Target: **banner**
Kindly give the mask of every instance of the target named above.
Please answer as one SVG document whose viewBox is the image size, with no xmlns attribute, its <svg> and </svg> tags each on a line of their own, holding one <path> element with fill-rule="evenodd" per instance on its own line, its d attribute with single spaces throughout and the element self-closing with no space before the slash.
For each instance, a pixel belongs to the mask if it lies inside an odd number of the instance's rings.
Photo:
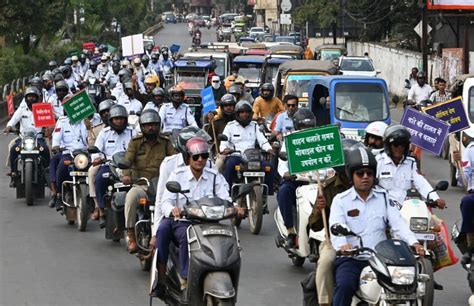
<svg viewBox="0 0 474 306">
<path fill-rule="evenodd" d="M 201 94 L 203 110 L 202 111 L 203 114 L 207 114 L 208 112 L 216 110 L 216 106 L 212 89 L 211 85 L 201 90 Z"/>
<path fill-rule="evenodd" d="M 94 105 L 93 105 L 89 96 L 85 90 L 82 90 L 67 100 L 63 102 L 63 107 L 66 111 L 67 115 L 73 125 L 79 121 L 88 117 L 96 112 Z"/>
<path fill-rule="evenodd" d="M 438 119 L 450 124 L 450 128 L 449 133 L 453 133 L 459 131 L 469 128 L 470 126 L 463 104 L 462 97 L 459 97 L 443 102 L 423 109 L 424 112 Z"/>
<path fill-rule="evenodd" d="M 124 37 L 123 36 L 121 40 L 122 50 L 122 56 L 126 57 L 128 56 L 132 56 L 138 54 L 143 54 L 144 52 L 143 34 L 135 34 L 137 35 L 132 35 Z"/>
<path fill-rule="evenodd" d="M 411 143 L 421 148 L 434 154 L 439 155 L 443 149 L 444 142 L 449 132 L 450 125 L 427 114 L 418 111 L 412 108 L 406 108 L 402 118 L 400 124 L 406 127 L 411 134 Z"/>
<path fill-rule="evenodd" d="M 51 103 L 35 103 L 32 105 L 32 109 L 34 124 L 34 126 L 38 128 L 43 127 L 54 127 L 56 122 L 55 121 L 55 117 L 52 105 Z"/>
<path fill-rule="evenodd" d="M 437 10 L 474 10 L 474 0 L 428 0 L 427 3 L 427 7 L 428 9 Z"/>
<path fill-rule="evenodd" d="M 344 157 L 339 130 L 338 126 L 326 126 L 322 127 L 309 129 L 289 134 L 285 138 L 285 143 L 288 160 L 289 170 L 290 174 L 302 173 L 316 170 L 344 165 Z"/>
</svg>

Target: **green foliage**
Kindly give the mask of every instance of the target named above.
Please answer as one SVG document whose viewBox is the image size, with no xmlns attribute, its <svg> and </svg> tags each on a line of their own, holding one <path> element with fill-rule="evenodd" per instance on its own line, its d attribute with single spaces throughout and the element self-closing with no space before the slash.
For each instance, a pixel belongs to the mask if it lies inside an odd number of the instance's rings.
<svg viewBox="0 0 474 306">
<path fill-rule="evenodd" d="M 295 22 L 300 25 L 304 25 L 307 21 L 311 21 L 316 22 L 322 27 L 326 28 L 337 22 L 339 7 L 339 2 L 332 0 L 306 0 L 302 5 L 295 9 L 292 15 Z"/>
</svg>

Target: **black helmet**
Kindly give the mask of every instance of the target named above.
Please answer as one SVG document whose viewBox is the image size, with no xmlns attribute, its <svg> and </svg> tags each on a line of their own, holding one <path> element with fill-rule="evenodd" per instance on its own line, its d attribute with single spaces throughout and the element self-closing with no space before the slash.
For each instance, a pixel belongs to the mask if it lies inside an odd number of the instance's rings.
<svg viewBox="0 0 474 306">
<path fill-rule="evenodd" d="M 25 90 L 24 95 L 25 99 L 28 95 L 35 95 L 36 97 L 36 102 L 40 102 L 39 101 L 41 95 L 39 89 L 35 87 L 31 86 Z"/>
<path fill-rule="evenodd" d="M 33 86 L 39 89 L 41 89 L 43 84 L 41 79 L 38 77 L 34 77 L 30 80 L 29 85 L 32 86 Z"/>
<path fill-rule="evenodd" d="M 370 150 L 364 147 L 357 146 L 353 146 L 343 153 L 345 153 L 346 173 L 349 179 L 352 180 L 353 174 L 355 171 L 364 168 L 368 168 L 374 171 L 375 175 L 377 168 L 377 162 L 374 155 L 372 154 Z"/>
<path fill-rule="evenodd" d="M 69 57 L 67 57 L 64 61 L 64 63 L 62 64 L 67 65 L 72 65 L 72 59 Z"/>
<path fill-rule="evenodd" d="M 307 108 L 299 108 L 295 113 L 293 117 L 293 126 L 295 130 L 301 130 L 309 128 L 317 126 L 316 125 L 316 118 L 312 111 Z"/>
<path fill-rule="evenodd" d="M 93 68 L 91 67 L 96 67 L 96 69 L 98 65 L 97 61 L 93 60 L 91 60 L 89 64 L 90 67 Z"/>
<path fill-rule="evenodd" d="M 263 99 L 268 100 L 272 99 L 274 94 L 274 86 L 270 83 L 265 83 L 260 86 L 260 95 Z M 268 91 L 271 93 L 267 94 L 264 94 L 263 91 Z"/>
<path fill-rule="evenodd" d="M 56 95 L 57 93 L 58 98 L 62 100 L 69 92 L 69 88 L 68 83 L 63 80 L 59 80 L 55 85 Z"/>
<path fill-rule="evenodd" d="M 251 123 L 253 112 L 251 104 L 247 101 L 244 100 L 240 100 L 236 105 L 235 109 L 236 119 L 241 125 L 245 127 Z M 239 113 L 245 111 L 249 113 L 249 115 L 247 119 L 240 119 Z"/>
<path fill-rule="evenodd" d="M 154 60 L 158 60 L 159 59 L 159 55 L 155 53 L 152 53 L 151 55 L 151 59 Z"/>
<path fill-rule="evenodd" d="M 48 63 L 48 65 L 50 68 L 51 69 L 57 68 L 58 65 L 56 61 L 52 60 Z"/>
<path fill-rule="evenodd" d="M 129 89 L 131 90 L 133 89 L 133 85 L 132 82 L 128 81 L 126 82 L 124 82 L 123 85 L 125 90 Z"/>
<path fill-rule="evenodd" d="M 228 91 L 228 93 L 234 95 L 238 95 L 240 98 L 242 94 L 241 87 L 239 85 L 235 84 L 234 84 L 232 85 L 231 85 Z M 236 97 L 236 99 L 240 99 L 238 98 Z"/>
<path fill-rule="evenodd" d="M 224 106 L 230 105 L 234 105 L 235 106 L 237 102 L 236 98 L 231 94 L 225 94 L 221 99 L 220 104 L 223 115 L 229 119 L 233 119 L 235 111 L 235 109 L 231 112 L 227 112 L 224 110 Z"/>
<path fill-rule="evenodd" d="M 182 103 L 185 95 L 184 89 L 179 85 L 174 85 L 176 86 L 171 87 L 168 92 L 169 92 L 169 96 L 172 102 L 177 103 Z M 175 96 L 178 95 L 182 97 L 180 100 L 176 100 Z"/>
<path fill-rule="evenodd" d="M 162 47 L 160 51 L 161 51 L 161 54 L 167 56 L 169 52 L 169 51 L 168 47 Z"/>
<path fill-rule="evenodd" d="M 107 99 L 99 103 L 98 108 L 98 112 L 99 114 L 104 111 L 106 110 L 110 110 L 111 107 L 115 105 L 114 101 L 110 99 Z"/>
<path fill-rule="evenodd" d="M 41 81 L 54 81 L 54 77 L 52 73 L 50 72 L 46 72 L 48 73 L 44 73 L 41 79 L 43 80 Z M 34 77 L 32 80 L 32 82 L 35 78 L 39 78 L 38 77 Z"/>
<path fill-rule="evenodd" d="M 113 62 L 112 65 L 112 69 L 114 73 L 118 73 L 120 72 L 121 68 L 120 62 Z"/>
<path fill-rule="evenodd" d="M 54 77 L 54 82 L 56 83 L 62 80 L 64 80 L 64 78 L 63 74 L 56 74 Z"/>
<path fill-rule="evenodd" d="M 109 113 L 109 126 L 119 134 L 123 132 L 126 128 L 128 124 L 128 115 L 127 111 L 125 107 L 121 105 L 115 105 L 110 108 Z M 118 118 L 119 117 L 125 118 L 125 123 L 121 126 L 117 126 L 112 123 L 112 119 L 114 118 Z"/>
<path fill-rule="evenodd" d="M 115 64 L 116 61 L 120 66 L 120 61 L 121 61 L 120 57 L 118 55 L 114 55 L 112 60 Z"/>
<path fill-rule="evenodd" d="M 53 75 L 53 79 L 56 75 L 62 75 L 62 71 L 58 68 L 54 68 L 51 72 L 51 74 Z"/>
<path fill-rule="evenodd" d="M 387 155 L 391 157 L 391 153 L 390 146 L 392 143 L 405 144 L 405 149 L 404 156 L 406 157 L 408 155 L 411 136 L 409 132 L 404 126 L 400 125 L 395 125 L 388 127 L 385 131 L 383 139 L 384 141 L 384 151 Z"/>
<path fill-rule="evenodd" d="M 360 142 L 353 139 L 343 138 L 341 142 L 342 147 L 344 156 L 347 156 L 352 148 L 356 148 L 361 147 L 359 148 L 364 148 L 364 145 Z M 340 166 L 334 167 L 334 169 L 338 174 L 339 175 L 345 176 L 347 175 L 346 170 L 346 165 L 344 165 Z M 347 164 L 347 159 L 346 162 Z"/>
<path fill-rule="evenodd" d="M 149 62 L 150 59 L 148 55 L 144 54 L 141 58 L 141 61 L 144 62 Z"/>
<path fill-rule="evenodd" d="M 61 69 L 62 72 L 65 77 L 70 77 L 70 76 L 72 73 L 72 68 L 68 65 L 64 65 L 66 66 L 62 66 Z"/>
<path fill-rule="evenodd" d="M 160 87 L 155 87 L 152 91 L 152 96 L 162 96 L 163 98 L 165 97 L 165 93 L 164 89 L 163 89 Z"/>
<path fill-rule="evenodd" d="M 142 133 L 147 139 L 150 138 L 156 138 L 160 132 L 160 128 L 161 120 L 159 115 L 158 112 L 152 109 L 146 109 L 141 115 L 139 119 L 140 128 Z M 157 126 L 152 132 L 146 133 L 142 126 L 145 124 L 151 124 L 149 123 L 153 123 L 157 125 Z"/>
</svg>

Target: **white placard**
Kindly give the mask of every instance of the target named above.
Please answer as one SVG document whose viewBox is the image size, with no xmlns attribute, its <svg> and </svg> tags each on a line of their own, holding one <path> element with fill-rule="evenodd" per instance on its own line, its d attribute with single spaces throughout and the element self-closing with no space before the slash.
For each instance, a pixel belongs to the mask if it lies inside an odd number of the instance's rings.
<svg viewBox="0 0 474 306">
<path fill-rule="evenodd" d="M 287 25 L 291 25 L 292 23 L 291 18 L 291 14 L 280 14 L 280 24 Z"/>
<path fill-rule="evenodd" d="M 138 54 L 144 54 L 143 34 L 135 34 L 137 35 L 125 36 L 127 37 L 122 37 L 122 55 L 125 56 L 132 56 Z"/>
</svg>

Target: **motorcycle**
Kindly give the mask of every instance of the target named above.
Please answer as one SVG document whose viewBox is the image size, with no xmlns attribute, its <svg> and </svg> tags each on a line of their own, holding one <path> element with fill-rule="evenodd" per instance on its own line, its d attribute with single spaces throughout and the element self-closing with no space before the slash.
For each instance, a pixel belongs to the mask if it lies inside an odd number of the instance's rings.
<svg viewBox="0 0 474 306">
<path fill-rule="evenodd" d="M 165 80 L 166 86 L 169 86 L 173 84 L 173 72 L 171 67 L 169 66 L 164 66 L 163 69 L 163 75 Z"/>
<path fill-rule="evenodd" d="M 218 198 L 206 197 L 198 200 L 187 201 L 182 216 L 192 222 L 187 230 L 189 250 L 189 263 L 188 286 L 183 297 L 178 272 L 178 250 L 174 245 L 170 245 L 170 258 L 168 262 L 166 281 L 167 290 L 163 299 L 167 305 L 191 305 L 195 306 L 214 305 L 236 305 L 241 262 L 240 247 L 238 232 L 235 226 L 223 225 L 220 221 L 230 218 L 236 213 L 232 203 Z M 190 190 L 182 190 L 179 182 L 168 182 L 165 187 L 171 192 L 185 195 Z M 253 190 L 254 184 L 247 184 L 242 186 L 239 194 L 232 198 L 233 202 Z M 152 274 L 150 306 L 152 302 L 153 292 L 157 284 L 157 272 Z"/>
<path fill-rule="evenodd" d="M 457 222 L 453 225 L 451 233 L 452 239 L 455 243 L 462 254 L 466 254 L 467 250 L 467 244 L 466 233 L 461 233 L 460 229 L 462 228 L 460 224 L 461 220 L 457 220 Z M 462 267 L 467 273 L 467 278 L 468 282 L 471 292 L 471 297 L 469 300 L 471 306 L 471 300 L 474 299 L 474 269 L 473 260 L 469 263 L 465 263 L 461 262 Z"/>
<path fill-rule="evenodd" d="M 363 246 L 362 238 L 353 232 L 344 224 L 334 224 L 331 228 L 331 233 L 336 236 L 354 236 L 359 238 L 361 247 L 348 251 L 352 257 L 363 260 L 367 260 L 369 265 L 361 271 L 359 288 L 352 300 L 352 305 L 358 305 L 365 302 L 371 305 L 410 305 L 417 306 L 426 305 L 425 301 L 426 297 L 426 283 L 431 279 L 429 275 L 423 273 L 417 260 L 418 255 L 414 255 L 409 246 L 403 241 L 394 239 L 382 241 L 376 245 L 374 250 Z M 337 255 L 342 255 L 338 250 Z"/>
<path fill-rule="evenodd" d="M 250 148 L 244 151 L 243 154 L 239 151 L 234 150 L 229 154 L 237 154 L 241 156 L 242 160 L 241 164 L 236 166 L 235 169 L 237 178 L 231 188 L 231 195 L 237 194 L 242 185 L 252 182 L 259 182 L 253 188 L 251 192 L 244 198 L 242 198 L 238 201 L 238 205 L 246 210 L 244 218 L 248 217 L 250 231 L 254 234 L 259 234 L 263 221 L 263 214 L 268 212 L 267 204 L 268 186 L 264 183 L 265 173 L 271 171 L 271 167 L 263 167 L 264 154 L 268 154 L 267 152 L 259 149 Z M 238 216 L 232 217 L 232 224 L 238 227 L 243 219 Z M 228 141 L 227 136 L 221 134 L 217 136 L 220 141 Z"/>
<path fill-rule="evenodd" d="M 89 153 L 97 153 L 93 150 L 90 152 L 86 150 L 79 149 L 72 152 L 73 161 L 65 161 L 69 167 L 72 180 L 63 182 L 62 184 L 61 197 L 63 206 L 62 208 L 67 220 L 72 225 L 75 221 L 79 231 L 85 231 L 87 227 L 87 222 L 91 213 L 94 211 L 95 205 L 93 200 L 89 197 L 88 176 L 88 170 L 90 163 Z"/>
<path fill-rule="evenodd" d="M 193 47 L 199 47 L 201 44 L 201 35 L 199 33 L 195 33 L 197 34 L 194 34 L 192 42 Z"/>
<path fill-rule="evenodd" d="M 93 104 L 96 106 L 103 100 L 105 88 L 100 84 L 100 82 L 98 79 L 93 77 L 89 77 L 88 81 L 87 79 L 87 84 L 86 91 L 92 100 Z"/>
<path fill-rule="evenodd" d="M 408 193 L 407 200 L 405 200 L 400 208 L 400 212 L 406 223 L 410 226 L 410 230 L 414 232 L 418 240 L 428 252 L 424 258 L 420 258 L 418 261 L 421 268 L 421 273 L 428 275 L 430 279 L 426 281 L 425 291 L 426 293 L 423 305 L 433 305 L 434 291 L 434 282 L 433 269 L 431 260 L 434 255 L 428 248 L 428 241 L 432 241 L 435 240 L 435 228 L 431 223 L 432 215 L 428 207 L 436 207 L 436 203 L 432 200 L 429 197 L 432 192 L 439 191 L 443 191 L 447 190 L 449 183 L 446 181 L 439 181 L 436 185 L 434 190 L 429 193 L 425 202 L 416 197 L 416 193 L 412 191 Z"/>
<path fill-rule="evenodd" d="M 11 132 L 18 135 L 21 139 L 20 154 L 15 162 L 17 163 L 17 172 L 13 177 L 16 187 L 16 198 L 25 198 L 28 206 L 34 205 L 34 199 L 37 198 L 43 199 L 45 195 L 45 190 L 46 180 L 45 175 L 44 162 L 40 154 L 45 148 L 38 144 L 37 139 L 43 133 L 37 133 L 35 129 L 31 128 L 27 128 L 22 134 L 18 131 Z"/>
</svg>

